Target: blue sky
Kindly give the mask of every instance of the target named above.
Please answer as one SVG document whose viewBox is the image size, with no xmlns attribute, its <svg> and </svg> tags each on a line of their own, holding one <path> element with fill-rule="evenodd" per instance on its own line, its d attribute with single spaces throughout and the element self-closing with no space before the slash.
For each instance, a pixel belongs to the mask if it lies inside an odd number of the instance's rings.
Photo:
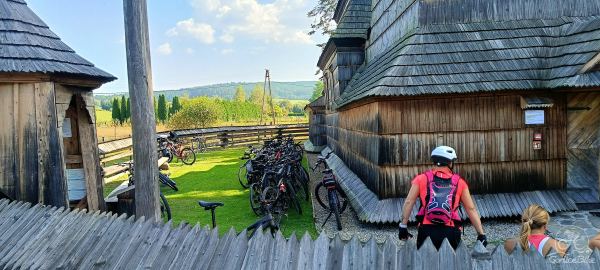
<svg viewBox="0 0 600 270">
<path fill-rule="evenodd" d="M 176 89 L 193 86 L 227 82 L 262 81 L 265 68 L 269 68 L 273 81 L 287 81 L 316 80 L 316 62 L 321 51 L 315 44 L 326 40 L 321 36 L 307 36 L 311 20 L 305 16 L 307 11 L 316 4 L 316 0 L 161 0 L 148 0 L 148 7 L 154 90 Z M 118 92 L 127 91 L 127 83 L 122 0 L 29 0 L 28 4 L 62 40 L 79 54 L 100 68 L 116 76 L 119 80 L 104 85 L 96 92 Z"/>
</svg>

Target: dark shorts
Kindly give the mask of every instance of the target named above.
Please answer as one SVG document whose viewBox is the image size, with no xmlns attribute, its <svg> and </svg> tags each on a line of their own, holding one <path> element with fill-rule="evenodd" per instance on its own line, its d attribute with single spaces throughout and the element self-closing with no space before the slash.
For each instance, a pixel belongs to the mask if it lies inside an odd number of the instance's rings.
<svg viewBox="0 0 600 270">
<path fill-rule="evenodd" d="M 457 248 L 461 240 L 461 232 L 458 228 L 441 225 L 426 224 L 419 226 L 418 230 L 417 241 L 417 248 L 419 248 L 424 242 L 427 237 L 429 237 L 436 248 L 439 249 L 442 243 L 444 238 L 447 238 L 452 247 L 455 249 Z"/>
</svg>

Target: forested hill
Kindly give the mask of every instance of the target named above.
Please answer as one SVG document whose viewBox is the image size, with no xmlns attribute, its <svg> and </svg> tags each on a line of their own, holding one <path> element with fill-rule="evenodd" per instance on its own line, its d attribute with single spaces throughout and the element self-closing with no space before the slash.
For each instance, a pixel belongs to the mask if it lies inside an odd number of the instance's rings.
<svg viewBox="0 0 600 270">
<path fill-rule="evenodd" d="M 155 91 L 155 96 L 162 94 L 166 95 L 167 100 L 171 100 L 175 96 L 187 96 L 191 98 L 199 96 L 220 97 L 226 99 L 231 99 L 234 95 L 237 86 L 241 85 L 244 89 L 247 97 L 249 97 L 254 87 L 258 84 L 262 87 L 265 82 L 243 82 L 237 83 L 234 82 L 230 83 L 226 83 L 193 87 L 175 90 L 165 90 Z M 311 97 L 316 81 L 300 81 L 296 82 L 271 82 L 271 86 L 274 98 L 282 99 L 307 100 Z M 127 95 L 126 91 L 125 93 L 106 94 L 102 93 L 95 94 L 96 98 L 100 100 L 104 98 L 111 98 L 116 95 Z"/>
</svg>

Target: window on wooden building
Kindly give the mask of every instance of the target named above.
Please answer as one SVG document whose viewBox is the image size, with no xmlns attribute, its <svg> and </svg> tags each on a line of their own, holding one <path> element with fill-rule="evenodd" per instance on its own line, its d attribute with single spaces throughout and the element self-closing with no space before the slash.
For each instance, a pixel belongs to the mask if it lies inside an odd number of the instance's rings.
<svg viewBox="0 0 600 270">
<path fill-rule="evenodd" d="M 550 98 L 542 97 L 521 97 L 521 107 L 524 111 L 524 123 L 527 125 L 541 125 L 545 123 L 545 109 L 553 107 L 553 102 Z"/>
</svg>

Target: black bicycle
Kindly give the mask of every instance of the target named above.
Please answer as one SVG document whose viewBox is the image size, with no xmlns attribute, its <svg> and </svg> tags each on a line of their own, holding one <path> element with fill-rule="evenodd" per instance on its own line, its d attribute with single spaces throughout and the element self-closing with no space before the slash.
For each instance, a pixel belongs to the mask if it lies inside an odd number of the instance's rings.
<svg viewBox="0 0 600 270">
<path fill-rule="evenodd" d="M 325 209 L 331 211 L 321 226 L 324 226 L 328 220 L 332 215 L 335 217 L 338 230 L 342 230 L 342 226 L 340 216 L 345 210 L 348 203 L 347 196 L 338 183 L 332 170 L 327 166 L 326 159 L 328 159 L 332 152 L 330 152 L 325 156 L 319 156 L 315 165 L 312 169 L 314 172 L 320 165 L 324 165 L 325 169 L 322 171 L 323 177 L 320 183 L 315 186 L 314 193 L 318 203 Z M 325 193 L 327 197 L 327 204 L 323 203 L 326 201 L 322 197 Z M 326 189 L 326 191 L 322 191 L 322 189 Z"/>
<path fill-rule="evenodd" d="M 164 222 L 172 219 L 172 216 L 170 207 L 166 198 L 162 192 L 159 192 L 159 199 L 161 216 Z M 133 176 L 134 174 L 134 169 L 133 162 L 126 162 L 128 163 L 123 163 L 120 165 L 125 165 L 129 167 L 128 171 L 129 173 L 128 182 L 128 186 L 134 188 L 135 188 L 135 184 Z M 159 174 L 159 176 L 159 181 L 161 178 Z"/>
<path fill-rule="evenodd" d="M 279 229 L 279 224 L 273 216 L 270 211 L 267 211 L 267 214 L 251 225 L 246 228 L 246 231 L 249 239 L 253 237 L 259 229 L 265 230 L 269 229 L 273 237 Z M 211 216 L 212 228 L 216 228 L 216 217 L 215 212 L 217 207 L 225 206 L 223 202 L 209 202 L 201 200 L 197 203 L 207 211 L 211 211 Z"/>
</svg>

